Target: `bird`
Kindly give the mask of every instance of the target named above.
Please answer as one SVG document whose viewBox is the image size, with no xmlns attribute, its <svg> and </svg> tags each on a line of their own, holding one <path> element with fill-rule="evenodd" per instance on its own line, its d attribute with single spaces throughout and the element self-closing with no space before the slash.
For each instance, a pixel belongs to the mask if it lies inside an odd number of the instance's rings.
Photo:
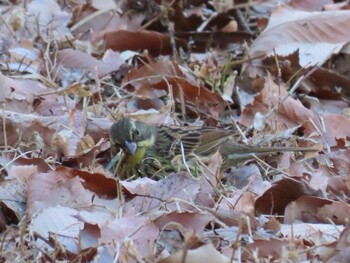
<svg viewBox="0 0 350 263">
<path fill-rule="evenodd" d="M 110 129 L 110 142 L 114 150 L 122 150 L 122 155 L 116 167 L 116 173 L 120 180 L 147 176 L 152 178 L 162 172 L 173 169 L 174 172 L 177 167 L 172 167 L 171 160 L 179 155 L 183 155 L 189 158 L 192 156 L 209 156 L 219 150 L 223 158 L 222 170 L 226 169 L 242 161 L 253 158 L 253 155 L 257 154 L 292 151 L 316 151 L 311 147 L 271 147 L 251 146 L 236 142 L 232 137 L 235 132 L 229 129 L 213 127 L 198 126 L 154 125 L 150 125 L 144 122 L 125 117 L 115 122 Z"/>
</svg>

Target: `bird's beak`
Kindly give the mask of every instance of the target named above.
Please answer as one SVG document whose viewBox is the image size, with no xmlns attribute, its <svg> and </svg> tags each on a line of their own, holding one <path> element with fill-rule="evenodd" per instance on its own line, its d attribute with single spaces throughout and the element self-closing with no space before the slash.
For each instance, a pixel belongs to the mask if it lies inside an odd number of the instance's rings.
<svg viewBox="0 0 350 263">
<path fill-rule="evenodd" d="M 127 148 L 133 156 L 134 155 L 135 155 L 137 148 L 137 144 L 134 142 L 125 141 L 125 144 Z"/>
</svg>

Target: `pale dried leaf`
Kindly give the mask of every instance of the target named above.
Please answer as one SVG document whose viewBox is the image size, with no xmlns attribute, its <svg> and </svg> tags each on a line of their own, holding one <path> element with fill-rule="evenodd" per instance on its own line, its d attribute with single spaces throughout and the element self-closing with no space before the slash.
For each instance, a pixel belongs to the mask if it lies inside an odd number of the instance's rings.
<svg viewBox="0 0 350 263">
<path fill-rule="evenodd" d="M 306 66 L 319 65 L 323 64 L 332 54 L 338 52 L 348 41 L 350 37 L 350 32 L 348 29 L 350 25 L 350 11 L 307 12 L 290 9 L 280 5 L 272 14 L 268 26 L 254 42 L 249 51 L 249 56 L 254 57 L 263 54 L 273 55 L 273 51 L 280 55 L 287 55 L 292 53 L 298 49 L 299 51 L 300 65 L 304 67 Z"/>
</svg>

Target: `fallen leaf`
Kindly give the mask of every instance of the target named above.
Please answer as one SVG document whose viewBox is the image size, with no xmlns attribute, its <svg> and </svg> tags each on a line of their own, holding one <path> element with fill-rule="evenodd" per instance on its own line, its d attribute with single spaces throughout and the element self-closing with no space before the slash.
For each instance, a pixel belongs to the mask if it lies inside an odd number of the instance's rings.
<svg viewBox="0 0 350 263">
<path fill-rule="evenodd" d="M 208 263 L 212 262 L 223 263 L 230 262 L 229 258 L 226 257 L 222 255 L 214 248 L 212 244 L 208 244 L 192 250 L 188 250 L 176 252 L 176 253 L 171 255 L 167 258 L 159 261 L 161 263 L 175 263 L 179 262 L 190 263 L 195 263 L 199 262 Z"/>
</svg>

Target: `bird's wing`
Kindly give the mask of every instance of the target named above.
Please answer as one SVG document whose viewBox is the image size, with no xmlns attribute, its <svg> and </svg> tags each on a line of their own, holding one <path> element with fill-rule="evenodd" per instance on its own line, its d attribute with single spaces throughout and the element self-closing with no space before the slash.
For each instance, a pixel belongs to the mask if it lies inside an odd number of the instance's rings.
<svg viewBox="0 0 350 263">
<path fill-rule="evenodd" d="M 185 154 L 195 153 L 200 155 L 204 155 L 212 153 L 216 151 L 220 145 L 226 138 L 232 134 L 232 131 L 225 130 L 212 127 L 193 127 L 187 126 L 183 127 L 169 126 L 160 126 L 158 130 L 158 138 L 156 144 L 156 149 L 159 154 L 163 156 L 174 156 L 182 153 L 182 146 Z"/>
<path fill-rule="evenodd" d="M 226 142 L 228 137 L 232 136 L 234 132 L 231 130 L 227 130 L 218 128 L 210 127 L 203 127 L 201 130 L 201 143 L 200 143 L 194 153 L 205 156 L 213 153 L 225 142 Z"/>
<path fill-rule="evenodd" d="M 167 126 L 160 126 L 158 130 L 158 135 L 156 143 L 156 151 L 162 156 L 168 156 L 172 157 L 182 153 L 182 147 L 185 154 L 189 154 L 193 152 L 197 149 L 201 142 L 201 138 L 200 127 L 189 127 Z"/>
</svg>

